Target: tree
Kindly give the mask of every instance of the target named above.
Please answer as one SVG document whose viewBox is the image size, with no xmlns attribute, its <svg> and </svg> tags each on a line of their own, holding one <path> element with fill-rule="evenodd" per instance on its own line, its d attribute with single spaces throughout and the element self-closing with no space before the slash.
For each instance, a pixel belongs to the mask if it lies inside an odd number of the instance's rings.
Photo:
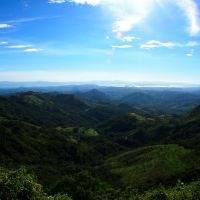
<svg viewBox="0 0 200 200">
<path fill-rule="evenodd" d="M 26 169 L 24 168 L 20 168 L 19 170 L 13 171 L 8 171 L 4 169 L 0 169 L 0 199 L 3 200 L 48 200 L 46 199 L 55 200 L 72 200 L 66 195 L 60 195 L 58 194 L 54 196 L 50 197 L 48 197 L 46 193 L 43 190 L 42 186 L 36 182 L 35 178 L 32 175 L 28 174 Z"/>
</svg>

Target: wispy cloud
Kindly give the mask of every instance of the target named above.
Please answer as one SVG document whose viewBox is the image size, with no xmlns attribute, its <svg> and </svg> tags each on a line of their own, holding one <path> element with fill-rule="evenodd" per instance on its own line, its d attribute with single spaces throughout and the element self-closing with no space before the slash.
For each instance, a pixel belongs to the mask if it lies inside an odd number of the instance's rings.
<svg viewBox="0 0 200 200">
<path fill-rule="evenodd" d="M 58 3 L 73 2 L 77 4 L 87 4 L 93 6 L 101 6 L 111 14 L 115 19 L 113 30 L 115 33 L 122 32 L 120 33 L 131 31 L 134 27 L 143 23 L 148 19 L 149 15 L 153 12 L 156 7 L 160 6 L 163 1 L 164 0 L 125 0 L 127 1 L 122 0 L 49 0 L 49 2 L 54 3 Z M 185 16 L 188 21 L 188 31 L 191 36 L 199 35 L 200 31 L 199 11 L 197 3 L 193 0 L 166 0 L 165 3 L 167 3 L 166 5 L 170 6 L 170 4 L 177 5 L 181 9 Z"/>
<path fill-rule="evenodd" d="M 170 48 L 177 47 L 181 48 L 186 47 L 192 47 L 199 46 L 200 44 L 198 42 L 194 41 L 190 41 L 186 43 L 182 44 L 181 43 L 167 42 L 163 42 L 155 40 L 151 40 L 149 41 L 144 44 L 140 45 L 140 48 L 145 49 L 149 49 L 160 48 L 164 47 L 165 48 Z"/>
<path fill-rule="evenodd" d="M 184 45 L 184 46 L 189 47 L 191 47 L 200 46 L 200 43 L 195 41 L 189 41 L 189 42 Z"/>
<path fill-rule="evenodd" d="M 20 52 L 37 52 L 45 50 L 40 48 L 35 47 L 35 45 L 29 44 L 15 44 L 17 45 L 13 45 L 5 46 L 5 48 L 13 49 L 18 50 L 20 50 Z"/>
<path fill-rule="evenodd" d="M 29 49 L 25 49 L 24 52 L 39 52 L 44 50 L 45 49 L 35 48 L 27 48 Z"/>
<path fill-rule="evenodd" d="M 9 43 L 5 41 L 0 41 L 0 45 L 5 45 Z"/>
<path fill-rule="evenodd" d="M 182 9 L 188 21 L 189 26 L 188 29 L 189 34 L 192 36 L 198 35 L 200 32 L 200 23 L 199 16 L 200 18 L 198 7 L 194 0 L 176 0 L 177 5 Z"/>
<path fill-rule="evenodd" d="M 151 49 L 155 48 L 166 47 L 168 48 L 177 46 L 177 45 L 176 43 L 168 42 L 163 42 L 155 40 L 151 40 L 147 42 L 146 43 L 141 45 L 140 48 L 147 49 Z"/>
<path fill-rule="evenodd" d="M 42 20 L 53 19 L 62 17 L 62 15 L 56 15 L 54 16 L 37 17 L 33 17 L 27 18 L 16 19 L 8 20 L 4 21 L 4 23 L 13 24 L 24 23 L 34 21 Z"/>
<path fill-rule="evenodd" d="M 12 29 L 8 29 L 13 31 L 14 29 L 12 28 L 16 28 L 19 24 L 31 22 L 41 20 L 45 20 L 59 18 L 63 16 L 61 15 L 55 15 L 57 16 L 52 16 L 40 17 L 36 17 L 26 18 L 16 19 L 6 20 L 2 22 L 0 22 L 0 29 L 6 29 L 10 28 Z"/>
<path fill-rule="evenodd" d="M 48 0 L 51 1 L 65 1 L 61 3 L 68 2 L 73 2 L 77 4 L 86 4 L 94 6 L 100 5 L 106 3 L 108 3 L 112 1 L 114 2 L 116 0 Z"/>
<path fill-rule="evenodd" d="M 29 5 L 27 0 L 22 0 L 22 3 L 24 7 L 28 7 Z"/>
<path fill-rule="evenodd" d="M 0 29 L 4 29 L 14 27 L 11 25 L 6 23 L 2 23 L 1 25 L 0 23 Z"/>
<path fill-rule="evenodd" d="M 132 48 L 132 45 L 113 45 L 112 48 L 118 49 L 116 48 L 120 49 L 123 49 Z"/>
<path fill-rule="evenodd" d="M 48 3 L 56 3 L 60 4 L 61 3 L 65 3 L 67 1 L 63 0 L 48 0 Z"/>
<path fill-rule="evenodd" d="M 117 32 L 116 37 L 116 38 L 125 42 L 131 42 L 134 40 L 140 39 L 138 37 L 131 35 L 124 35 L 123 33 L 119 32 Z"/>
<path fill-rule="evenodd" d="M 118 32 L 127 32 L 129 31 L 137 25 L 143 22 L 144 20 L 148 15 L 152 9 L 156 0 L 143 0 L 137 1 L 139 0 L 125 0 L 127 1 L 121 0 L 68 0 L 68 2 L 73 2 L 79 4 L 86 4 L 90 5 L 95 6 L 99 5 L 104 7 L 115 19 L 115 21 L 113 27 L 113 31 L 117 33 Z"/>
<path fill-rule="evenodd" d="M 194 49 L 190 49 L 192 50 L 190 52 L 185 55 L 188 57 L 193 57 L 194 55 Z"/>
<path fill-rule="evenodd" d="M 10 45 L 12 46 L 7 46 L 7 48 L 16 49 L 20 49 L 29 48 L 33 46 L 31 45 Z"/>
<path fill-rule="evenodd" d="M 140 39 L 138 37 L 132 36 L 124 36 L 123 35 L 122 40 L 128 42 L 132 42 L 134 40 Z"/>
</svg>

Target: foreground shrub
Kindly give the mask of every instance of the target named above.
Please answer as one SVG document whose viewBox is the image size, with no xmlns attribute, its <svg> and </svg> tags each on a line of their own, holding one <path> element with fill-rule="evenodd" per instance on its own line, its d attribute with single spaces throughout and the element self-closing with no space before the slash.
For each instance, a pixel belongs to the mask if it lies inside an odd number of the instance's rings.
<svg viewBox="0 0 200 200">
<path fill-rule="evenodd" d="M 186 184 L 179 182 L 175 187 L 171 188 L 163 188 L 147 192 L 146 194 L 140 196 L 139 199 L 140 200 L 200 200 L 200 181 L 196 181 L 189 184 Z M 130 200 L 134 199 L 134 197 L 132 198 L 130 198 Z"/>
<path fill-rule="evenodd" d="M 0 199 L 3 200 L 48 200 L 46 199 L 55 200 L 72 200 L 66 195 L 58 195 L 60 194 L 50 197 L 48 197 L 46 193 L 43 190 L 42 186 L 36 182 L 35 178 L 31 175 L 27 173 L 26 169 L 22 168 L 18 170 L 14 171 L 10 171 L 2 169 L 0 171 Z"/>
</svg>

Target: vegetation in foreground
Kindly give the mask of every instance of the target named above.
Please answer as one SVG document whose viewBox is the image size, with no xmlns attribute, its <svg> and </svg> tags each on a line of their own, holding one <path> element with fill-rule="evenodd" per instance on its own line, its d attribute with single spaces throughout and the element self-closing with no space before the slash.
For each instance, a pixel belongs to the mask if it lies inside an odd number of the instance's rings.
<svg viewBox="0 0 200 200">
<path fill-rule="evenodd" d="M 35 178 L 31 175 L 27 173 L 26 169 L 22 168 L 16 171 L 10 171 L 3 169 L 0 170 L 0 198 L 3 200 L 22 200 L 20 199 L 27 200 L 73 200 L 66 194 L 57 194 L 52 196 L 48 196 L 44 191 L 42 186 L 36 182 Z M 122 200 L 187 200 L 200 200 L 200 181 L 196 181 L 189 184 L 185 184 L 182 182 L 178 182 L 177 185 L 172 188 L 165 188 L 161 186 L 154 190 L 149 191 L 143 194 L 140 193 L 136 190 L 129 188 L 125 191 L 111 190 L 112 191 L 107 190 L 106 192 L 102 190 L 101 192 L 92 194 L 93 195 L 93 199 L 98 200 L 107 200 L 111 199 Z M 84 195 L 80 193 L 80 200 L 82 195 Z M 81 190 L 78 192 L 86 192 Z M 93 186 L 97 187 L 98 185 Z"/>
<path fill-rule="evenodd" d="M 18 169 L 20 170 L 14 171 L 9 171 L 4 169 L 0 169 L 0 199 L 5 200 L 29 200 L 27 199 L 36 200 L 49 200 L 47 199 L 54 200 L 72 200 L 65 194 L 63 195 L 57 194 L 53 196 L 49 196 L 43 191 L 43 187 L 39 184 L 38 184 L 33 176 L 27 173 L 26 169 L 22 168 Z"/>
<path fill-rule="evenodd" d="M 114 103 L 96 102 L 74 97 L 70 95 L 42 94 L 29 92 L 0 98 L 0 161 L 1 165 L 0 176 L 0 199 L 4 200 L 17 199 L 49 199 L 98 200 L 166 200 L 186 200 L 194 200 L 199 199 L 200 157 L 200 128 L 199 124 L 200 118 L 200 111 L 199 107 L 188 113 L 180 116 L 152 115 L 143 108 L 126 105 L 118 105 Z M 154 109 L 153 113 L 158 112 Z"/>
</svg>

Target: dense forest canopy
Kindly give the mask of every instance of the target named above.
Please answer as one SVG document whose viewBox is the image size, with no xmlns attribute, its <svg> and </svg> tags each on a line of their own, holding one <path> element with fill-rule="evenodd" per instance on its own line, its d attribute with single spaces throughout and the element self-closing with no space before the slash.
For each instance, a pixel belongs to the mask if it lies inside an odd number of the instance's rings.
<svg viewBox="0 0 200 200">
<path fill-rule="evenodd" d="M 105 199 L 136 199 L 141 200 L 160 199 L 198 199 L 200 187 L 198 180 L 200 176 L 200 110 L 198 105 L 199 101 L 199 92 L 163 91 L 134 91 L 128 94 L 121 93 L 116 87 L 112 93 L 122 97 L 109 97 L 105 87 L 103 92 L 96 89 L 80 92 L 68 92 L 46 93 L 30 91 L 3 95 L 0 98 L 0 160 L 1 164 L 0 177 L 0 199 L 43 199 L 47 198 L 58 199 L 90 200 Z M 21 194 L 18 188 L 23 188 Z"/>
</svg>

